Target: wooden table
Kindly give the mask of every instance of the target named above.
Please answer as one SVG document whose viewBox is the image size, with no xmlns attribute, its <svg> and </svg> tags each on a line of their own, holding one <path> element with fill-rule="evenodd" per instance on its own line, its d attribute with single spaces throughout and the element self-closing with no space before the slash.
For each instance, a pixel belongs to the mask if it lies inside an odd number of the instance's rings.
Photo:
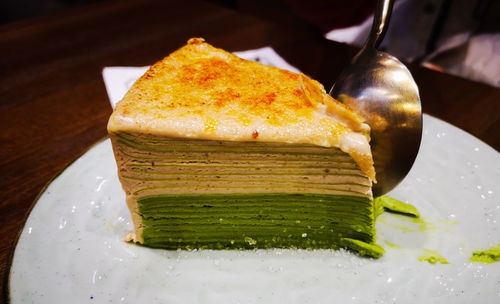
<svg viewBox="0 0 500 304">
<path fill-rule="evenodd" d="M 286 26 L 271 23 L 212 4 L 199 1 L 143 1 L 121 0 L 98 3 L 58 14 L 12 24 L 0 27 L 0 231 L 3 239 L 0 245 L 0 279 L 7 282 L 9 261 L 15 242 L 30 208 L 40 191 L 57 173 L 94 143 L 107 135 L 106 126 L 111 110 L 101 75 L 104 66 L 138 66 L 149 65 L 182 45 L 191 37 L 204 37 L 212 44 L 230 51 L 243 50 L 271 45 L 291 63 L 329 87 L 357 49 L 326 40 L 312 28 L 300 23 Z M 500 89 L 494 88 L 412 65 L 411 69 L 420 88 L 424 111 L 453 124 L 473 134 L 498 150 L 500 146 Z"/>
</svg>

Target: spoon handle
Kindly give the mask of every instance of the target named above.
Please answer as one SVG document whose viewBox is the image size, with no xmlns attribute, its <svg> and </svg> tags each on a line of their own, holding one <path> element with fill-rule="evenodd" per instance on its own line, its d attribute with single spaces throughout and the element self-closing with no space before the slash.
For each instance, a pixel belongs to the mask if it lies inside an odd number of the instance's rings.
<svg viewBox="0 0 500 304">
<path fill-rule="evenodd" d="M 380 44 L 381 43 L 388 28 L 394 0 L 379 0 L 375 12 L 371 30 L 368 38 L 363 47 L 363 49 L 368 48 L 368 47 L 377 49 Z"/>
</svg>

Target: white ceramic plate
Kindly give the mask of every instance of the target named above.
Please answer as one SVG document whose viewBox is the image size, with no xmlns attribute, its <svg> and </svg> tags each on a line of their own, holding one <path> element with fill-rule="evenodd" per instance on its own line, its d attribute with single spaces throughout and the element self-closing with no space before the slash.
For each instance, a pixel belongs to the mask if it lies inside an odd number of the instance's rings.
<svg viewBox="0 0 500 304">
<path fill-rule="evenodd" d="M 500 243 L 500 154 L 465 132 L 432 117 L 424 116 L 424 135 L 420 153 L 410 175 L 389 195 L 416 205 L 426 223 L 416 223 L 411 218 L 385 213 L 377 221 L 378 241 L 388 252 L 378 260 L 363 258 L 349 252 L 328 250 L 186 251 L 154 250 L 125 243 L 120 239 L 133 228 L 118 179 L 109 140 L 101 142 L 73 163 L 48 186 L 32 210 L 17 244 L 11 268 L 9 292 L 12 303 L 418 303 L 500 303 L 500 263 L 490 264 L 471 263 L 468 259 L 473 251 L 487 248 Z M 424 248 L 438 251 L 451 263 L 444 265 L 417 261 Z"/>
</svg>

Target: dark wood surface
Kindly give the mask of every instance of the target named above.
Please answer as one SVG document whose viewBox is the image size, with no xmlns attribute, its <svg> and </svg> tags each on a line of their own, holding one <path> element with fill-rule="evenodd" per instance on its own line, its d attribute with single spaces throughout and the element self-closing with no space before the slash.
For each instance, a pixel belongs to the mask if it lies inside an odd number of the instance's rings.
<svg viewBox="0 0 500 304">
<path fill-rule="evenodd" d="M 10 256 L 13 251 L 15 241 L 33 202 L 44 186 L 63 168 L 97 141 L 106 136 L 106 126 L 111 110 L 101 75 L 104 66 L 140 66 L 152 64 L 182 45 L 191 37 L 204 37 L 212 44 L 230 51 L 243 50 L 271 45 L 291 63 L 329 88 L 340 71 L 356 52 L 355 48 L 324 40 L 319 32 L 301 22 L 279 25 L 209 3 L 198 1 L 141 1 L 123 0 L 98 3 L 58 14 L 20 22 L 0 27 L 0 233 L 3 239 L 0 245 L 0 280 L 6 281 Z M 491 87 L 412 65 L 412 71 L 419 87 L 424 111 L 466 130 L 498 150 L 500 146 L 500 90 Z M 7 294 L 4 285 L 1 294 Z"/>
</svg>

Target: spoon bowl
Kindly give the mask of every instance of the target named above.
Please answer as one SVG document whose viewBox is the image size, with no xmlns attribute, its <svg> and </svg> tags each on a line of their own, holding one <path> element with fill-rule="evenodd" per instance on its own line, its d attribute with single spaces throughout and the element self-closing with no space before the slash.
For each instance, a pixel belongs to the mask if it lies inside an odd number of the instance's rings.
<svg viewBox="0 0 500 304">
<path fill-rule="evenodd" d="M 330 91 L 330 95 L 344 103 L 364 117 L 371 128 L 371 144 L 377 182 L 373 187 L 374 196 L 378 196 L 387 193 L 403 180 L 410 170 L 418 153 L 422 131 L 422 112 L 418 88 L 409 71 L 398 59 L 391 55 L 376 49 L 385 33 L 392 8 L 392 0 L 382 0 L 378 3 L 370 36 L 362 49 L 353 59 L 349 66 L 343 70 L 341 74 Z"/>
</svg>

